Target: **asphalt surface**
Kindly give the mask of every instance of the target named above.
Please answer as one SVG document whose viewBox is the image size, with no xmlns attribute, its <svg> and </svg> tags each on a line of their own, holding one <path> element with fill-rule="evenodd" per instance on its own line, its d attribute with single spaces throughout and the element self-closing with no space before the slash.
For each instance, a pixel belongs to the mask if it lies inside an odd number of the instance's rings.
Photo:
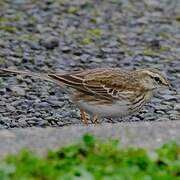
<svg viewBox="0 0 180 180">
<path fill-rule="evenodd" d="M 1 144 L 0 153 L 0 157 L 4 156 L 9 153 L 15 153 L 22 149 L 27 148 L 34 152 L 38 154 L 43 155 L 47 153 L 48 149 L 52 149 L 56 150 L 60 147 L 65 146 L 69 144 L 78 143 L 82 141 L 82 137 L 85 133 L 89 133 L 94 135 L 97 139 L 101 139 L 106 141 L 109 139 L 120 139 L 120 147 L 142 147 L 147 149 L 150 151 L 155 149 L 159 147 L 163 144 L 173 140 L 180 144 L 180 121 L 169 121 L 165 122 L 135 122 L 127 123 L 105 124 L 97 126 L 93 126 L 93 125 L 86 127 L 78 125 L 74 126 L 69 126 L 58 128 L 30 128 L 24 129 L 20 128 L 16 128 L 12 130 L 0 130 L 0 146 Z"/>
</svg>

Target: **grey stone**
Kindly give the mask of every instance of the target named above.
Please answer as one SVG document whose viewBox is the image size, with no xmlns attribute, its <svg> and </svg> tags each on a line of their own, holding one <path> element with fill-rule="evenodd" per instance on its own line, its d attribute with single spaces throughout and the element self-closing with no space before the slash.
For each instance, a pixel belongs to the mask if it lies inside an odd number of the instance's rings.
<svg viewBox="0 0 180 180">
<path fill-rule="evenodd" d="M 145 61 L 152 63 L 155 61 L 154 58 L 153 58 L 149 56 L 145 56 L 144 58 L 144 62 Z"/>
<path fill-rule="evenodd" d="M 62 48 L 61 46 L 61 51 L 65 53 L 67 53 L 71 51 L 71 48 L 68 46 L 63 46 Z"/>
<path fill-rule="evenodd" d="M 164 117 L 160 117 L 156 120 L 158 121 L 162 121 L 165 122 L 171 120 L 168 118 Z"/>
<path fill-rule="evenodd" d="M 64 102 L 53 100 L 48 100 L 47 102 L 53 107 L 63 107 L 64 103 Z"/>
<path fill-rule="evenodd" d="M 165 112 L 161 110 L 156 110 L 156 113 L 161 114 L 165 114 Z"/>
<path fill-rule="evenodd" d="M 59 40 L 57 38 L 53 37 L 49 37 L 45 38 L 40 41 L 40 45 L 44 46 L 46 48 L 51 50 L 55 48 L 56 46 L 57 48 L 59 44 Z"/>
<path fill-rule="evenodd" d="M 40 103 L 36 103 L 35 105 L 37 108 L 44 109 L 45 108 L 46 109 L 50 109 L 50 107 L 49 103 L 45 102 L 38 102 Z"/>
<path fill-rule="evenodd" d="M 11 118 L 7 117 L 1 117 L 0 121 L 0 125 L 1 123 L 4 124 L 10 124 L 12 122 Z"/>
<path fill-rule="evenodd" d="M 0 113 L 2 113 L 6 112 L 6 109 L 4 108 L 0 108 Z"/>
<path fill-rule="evenodd" d="M 157 116 L 156 118 L 155 114 L 149 114 L 149 117 L 148 115 L 145 117 L 144 118 L 145 121 L 156 121 L 157 120 Z"/>
<path fill-rule="evenodd" d="M 26 121 L 28 124 L 33 125 L 37 125 L 38 123 L 38 118 L 36 118 L 30 117 L 32 118 L 27 118 Z"/>
<path fill-rule="evenodd" d="M 22 88 L 18 86 L 15 85 L 10 87 L 11 91 L 15 94 L 13 95 L 21 96 L 25 96 L 25 90 Z"/>
<path fill-rule="evenodd" d="M 102 52 L 109 53 L 113 52 L 112 51 L 112 49 L 110 48 L 101 48 Z"/>
<path fill-rule="evenodd" d="M 93 58 L 92 61 L 94 62 L 101 63 L 103 60 L 104 59 L 98 58 Z"/>
<path fill-rule="evenodd" d="M 12 106 L 16 106 L 14 107 L 20 106 L 24 103 L 26 102 L 22 100 L 15 100 L 17 101 L 13 101 L 11 104 Z"/>
<path fill-rule="evenodd" d="M 48 125 L 48 121 L 41 118 L 38 118 L 38 122 L 37 126 L 42 127 L 44 127 Z"/>
<path fill-rule="evenodd" d="M 168 110 L 168 106 L 166 105 L 158 105 L 157 107 L 156 105 L 156 110 L 164 111 Z"/>
<path fill-rule="evenodd" d="M 172 95 L 164 94 L 166 95 L 162 95 L 163 98 L 168 101 L 175 100 L 176 100 L 176 96 Z"/>
<path fill-rule="evenodd" d="M 82 62 L 87 62 L 87 61 L 89 57 L 89 55 L 88 54 L 84 54 L 80 56 Z"/>
<path fill-rule="evenodd" d="M 23 118 L 19 118 L 18 121 L 18 125 L 21 127 L 27 127 L 28 125 L 27 120 L 26 122 L 26 117 L 21 117 Z"/>
<path fill-rule="evenodd" d="M 174 110 L 170 110 L 169 112 L 168 110 L 168 114 L 170 114 L 174 115 L 179 114 L 179 112 Z"/>
<path fill-rule="evenodd" d="M 4 88 L 0 88 L 0 95 L 4 95 L 6 93 L 6 89 Z"/>
<path fill-rule="evenodd" d="M 180 104 L 176 104 L 174 107 L 174 110 L 179 111 L 180 111 Z"/>
<path fill-rule="evenodd" d="M 18 5 L 25 4 L 26 2 L 26 0 L 16 0 L 12 2 Z"/>
<path fill-rule="evenodd" d="M 6 104 L 3 98 L 0 100 L 0 105 L 3 106 L 7 105 Z"/>
<path fill-rule="evenodd" d="M 169 118 L 171 119 L 169 120 L 179 120 L 180 115 L 174 114 L 170 114 Z"/>
<path fill-rule="evenodd" d="M 15 107 L 7 104 L 6 107 L 7 111 L 14 112 L 15 112 L 16 108 L 15 110 Z"/>
<path fill-rule="evenodd" d="M 138 117 L 134 116 L 131 118 L 131 121 L 140 121 L 140 119 Z"/>
<path fill-rule="evenodd" d="M 33 42 L 29 43 L 29 44 L 32 50 L 40 50 L 40 47 L 38 43 Z"/>
<path fill-rule="evenodd" d="M 41 117 L 41 113 L 37 112 L 35 112 L 34 115 L 36 117 Z M 34 111 L 34 110 L 33 109 L 33 111 Z"/>
</svg>

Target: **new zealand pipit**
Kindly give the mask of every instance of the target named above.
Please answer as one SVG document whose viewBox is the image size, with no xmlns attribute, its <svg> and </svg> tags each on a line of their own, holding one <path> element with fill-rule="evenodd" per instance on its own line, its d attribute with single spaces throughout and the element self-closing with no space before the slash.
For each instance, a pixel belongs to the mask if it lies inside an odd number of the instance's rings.
<svg viewBox="0 0 180 180">
<path fill-rule="evenodd" d="M 57 73 L 37 74 L 32 72 L 24 71 L 19 71 L 7 69 L 0 69 L 0 73 L 14 73 L 23 74 L 28 76 L 32 76 L 51 81 L 55 83 L 61 87 L 64 91 L 68 93 L 72 101 L 77 104 L 80 109 L 81 113 L 81 120 L 83 124 L 88 124 L 86 113 L 88 113 L 92 122 L 95 122 L 97 118 L 102 117 L 122 117 L 127 116 L 139 111 L 145 103 L 149 101 L 150 99 L 157 91 L 168 88 L 171 89 L 171 85 L 164 75 L 158 70 L 149 68 L 129 71 L 116 68 L 100 68 L 98 69 L 85 70 L 76 72 L 59 74 Z"/>
</svg>

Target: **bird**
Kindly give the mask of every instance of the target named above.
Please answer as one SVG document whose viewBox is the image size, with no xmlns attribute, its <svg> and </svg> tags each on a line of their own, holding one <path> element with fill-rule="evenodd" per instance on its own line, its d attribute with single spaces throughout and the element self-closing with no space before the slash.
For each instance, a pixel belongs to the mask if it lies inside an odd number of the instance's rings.
<svg viewBox="0 0 180 180">
<path fill-rule="evenodd" d="M 89 125 L 89 119 L 93 123 L 97 123 L 98 118 L 109 118 L 122 117 L 130 116 L 140 111 L 140 110 L 156 93 L 165 89 L 174 90 L 171 84 L 166 77 L 160 70 L 153 68 L 148 68 L 132 70 L 127 70 L 120 68 L 100 68 L 84 70 L 70 72 L 56 73 L 36 73 L 28 71 L 22 71 L 11 69 L 6 69 L 0 68 L 0 74 L 5 74 L 9 73 L 26 75 L 50 81 L 54 83 L 59 86 L 62 90 L 68 94 L 70 99 L 79 107 L 80 111 L 80 116 L 81 122 L 85 125 Z"/>
</svg>

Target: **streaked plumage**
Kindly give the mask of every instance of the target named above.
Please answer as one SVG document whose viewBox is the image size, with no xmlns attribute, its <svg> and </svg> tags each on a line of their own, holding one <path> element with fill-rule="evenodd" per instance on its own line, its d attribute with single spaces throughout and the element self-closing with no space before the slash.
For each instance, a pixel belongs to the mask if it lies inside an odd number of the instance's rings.
<svg viewBox="0 0 180 180">
<path fill-rule="evenodd" d="M 84 111 L 91 116 L 102 117 L 121 117 L 129 115 L 136 112 L 140 110 L 143 105 L 150 100 L 154 93 L 160 89 L 170 87 L 170 84 L 163 74 L 159 71 L 155 69 L 143 69 L 130 71 L 124 70 L 117 68 L 101 68 L 97 69 L 94 69 L 62 74 L 55 73 L 45 74 L 38 74 L 30 72 L 18 71 L 11 70 L 5 69 L 0 69 L 1 73 L 7 72 L 25 74 L 25 75 L 34 76 L 54 82 L 62 87 L 62 89 L 68 93 L 72 101 L 78 105 L 81 110 L 84 123 L 87 123 L 84 113 Z"/>
</svg>

